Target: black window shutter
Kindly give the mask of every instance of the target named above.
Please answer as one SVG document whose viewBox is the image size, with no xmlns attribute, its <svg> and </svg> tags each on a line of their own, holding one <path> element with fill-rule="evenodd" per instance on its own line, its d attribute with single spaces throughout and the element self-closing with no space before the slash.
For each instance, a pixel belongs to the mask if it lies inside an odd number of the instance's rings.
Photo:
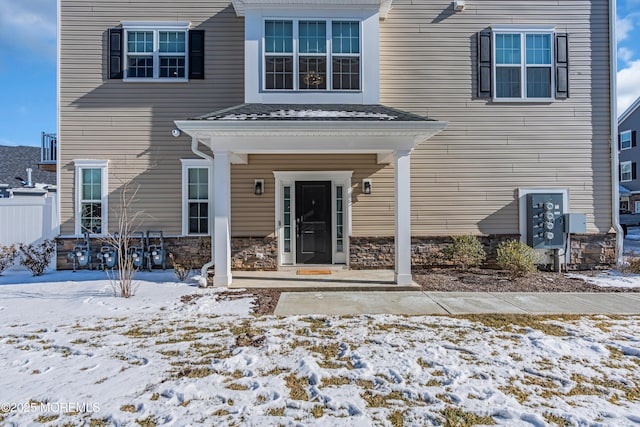
<svg viewBox="0 0 640 427">
<path fill-rule="evenodd" d="M 621 144 L 621 134 L 618 134 L 618 150 L 620 151 L 622 149 Z"/>
<path fill-rule="evenodd" d="M 123 59 L 122 55 L 123 49 L 123 32 L 122 28 L 113 28 L 108 31 L 109 38 L 108 43 L 109 59 L 108 63 L 109 71 L 109 79 L 123 79 Z"/>
<path fill-rule="evenodd" d="M 204 79 L 204 30 L 189 30 L 189 79 Z"/>
<path fill-rule="evenodd" d="M 569 98 L 569 66 L 568 43 L 568 34 L 564 33 L 557 33 L 555 36 L 555 62 L 556 84 L 556 92 L 555 97 L 559 99 Z"/>
<path fill-rule="evenodd" d="M 491 85 L 491 68 L 492 64 L 491 57 L 491 47 L 492 37 L 490 31 L 478 32 L 478 52 L 477 56 L 478 66 L 478 98 L 491 98 L 491 94 L 492 90 Z"/>
<path fill-rule="evenodd" d="M 636 138 L 636 132 L 634 129 L 631 133 L 631 145 L 632 147 L 636 147 L 637 143 Z"/>
<path fill-rule="evenodd" d="M 619 178 L 619 182 L 622 181 L 622 174 L 621 169 L 622 171 L 621 166 L 621 165 L 620 163 L 618 172 Z"/>
<path fill-rule="evenodd" d="M 632 162 L 632 179 L 635 180 L 636 178 L 636 162 Z"/>
</svg>

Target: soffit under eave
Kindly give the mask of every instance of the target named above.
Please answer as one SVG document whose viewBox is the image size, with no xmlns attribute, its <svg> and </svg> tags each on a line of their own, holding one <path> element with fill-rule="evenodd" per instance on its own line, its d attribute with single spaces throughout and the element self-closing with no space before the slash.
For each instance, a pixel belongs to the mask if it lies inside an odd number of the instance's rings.
<svg viewBox="0 0 640 427">
<path fill-rule="evenodd" d="M 239 129 L 220 128 L 212 124 L 195 121 L 175 121 L 177 127 L 188 135 L 195 138 L 213 151 L 226 151 L 250 154 L 308 153 L 379 153 L 396 151 L 413 150 L 417 145 L 426 141 L 446 128 L 447 122 L 434 121 L 417 126 L 407 125 L 403 128 L 387 129 L 381 128 L 373 129 L 366 127 L 359 128 L 339 129 L 324 126 L 304 129 L 258 127 Z"/>
<path fill-rule="evenodd" d="M 237 16 L 245 16 L 245 13 L 248 8 L 258 8 L 262 9 L 273 8 L 293 8 L 297 9 L 313 7 L 318 8 L 339 8 L 343 7 L 358 8 L 372 8 L 377 7 L 379 12 L 379 19 L 385 19 L 392 6 L 392 0 L 232 0 L 232 4 Z"/>
</svg>

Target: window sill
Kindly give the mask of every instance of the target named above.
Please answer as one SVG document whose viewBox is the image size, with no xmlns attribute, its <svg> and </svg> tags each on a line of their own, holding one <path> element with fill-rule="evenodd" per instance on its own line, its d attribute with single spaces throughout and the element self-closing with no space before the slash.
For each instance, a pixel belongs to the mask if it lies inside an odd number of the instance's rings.
<svg viewBox="0 0 640 427">
<path fill-rule="evenodd" d="M 156 78 L 158 79 L 152 78 L 123 78 L 122 81 L 125 82 L 151 83 L 184 83 L 189 82 L 189 78 Z"/>
<path fill-rule="evenodd" d="M 552 103 L 558 101 L 554 98 L 492 98 L 492 101 L 496 103 L 508 103 L 523 104 L 521 103 L 530 104 L 547 104 Z"/>
<path fill-rule="evenodd" d="M 333 93 L 338 94 L 349 93 L 353 94 L 362 93 L 362 90 L 304 90 L 282 89 L 263 89 L 261 93 L 284 93 L 289 94 L 293 93 L 306 94 L 331 94 Z"/>
</svg>

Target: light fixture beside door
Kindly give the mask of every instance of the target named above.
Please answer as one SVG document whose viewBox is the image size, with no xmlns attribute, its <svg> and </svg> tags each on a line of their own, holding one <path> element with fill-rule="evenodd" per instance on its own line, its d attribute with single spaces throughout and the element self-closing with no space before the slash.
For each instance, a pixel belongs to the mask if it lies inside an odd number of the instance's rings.
<svg viewBox="0 0 640 427">
<path fill-rule="evenodd" d="M 362 190 L 363 194 L 371 194 L 372 192 L 372 183 L 371 179 L 363 179 L 362 182 Z"/>
<path fill-rule="evenodd" d="M 254 194 L 256 195 L 260 195 L 264 194 L 265 189 L 264 184 L 264 179 L 255 179 L 254 184 Z"/>
</svg>

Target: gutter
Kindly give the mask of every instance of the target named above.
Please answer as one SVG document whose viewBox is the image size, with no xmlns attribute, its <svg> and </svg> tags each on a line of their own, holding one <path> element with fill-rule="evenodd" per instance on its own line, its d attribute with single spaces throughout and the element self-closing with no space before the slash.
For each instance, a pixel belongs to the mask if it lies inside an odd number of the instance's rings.
<svg viewBox="0 0 640 427">
<path fill-rule="evenodd" d="M 617 59 L 616 36 L 616 0 L 609 0 L 609 25 L 610 57 L 610 110 L 611 114 L 610 121 L 611 141 L 610 139 L 611 153 L 612 195 L 612 224 L 616 234 L 616 251 L 615 253 L 616 265 L 620 269 L 623 259 L 623 250 L 624 234 L 619 221 L 618 213 L 620 196 L 619 193 L 619 177 L 617 172 L 619 165 L 619 161 L 617 145 L 618 126 L 617 111 Z"/>
<path fill-rule="evenodd" d="M 214 258 L 214 251 L 213 226 L 212 215 L 209 215 L 209 224 L 208 224 L 211 236 L 211 261 L 203 265 L 201 269 L 201 274 L 199 282 L 200 287 L 208 287 L 208 269 L 215 265 Z M 213 157 L 206 154 L 198 149 L 198 141 L 196 137 L 192 137 L 192 142 L 191 146 L 192 152 L 204 159 L 210 161 L 213 165 Z M 211 181 L 212 177 L 209 177 L 209 188 L 212 189 Z"/>
</svg>

